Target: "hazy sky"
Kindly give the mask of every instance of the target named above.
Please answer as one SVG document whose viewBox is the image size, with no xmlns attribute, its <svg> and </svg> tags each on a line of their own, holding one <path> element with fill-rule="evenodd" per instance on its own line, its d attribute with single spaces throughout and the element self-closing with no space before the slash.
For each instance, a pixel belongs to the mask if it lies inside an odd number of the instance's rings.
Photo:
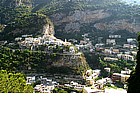
<svg viewBox="0 0 140 140">
<path fill-rule="evenodd" d="M 129 3 L 131 2 L 132 3 L 136 2 L 136 3 L 140 4 L 140 0 L 122 0 Z"/>
</svg>

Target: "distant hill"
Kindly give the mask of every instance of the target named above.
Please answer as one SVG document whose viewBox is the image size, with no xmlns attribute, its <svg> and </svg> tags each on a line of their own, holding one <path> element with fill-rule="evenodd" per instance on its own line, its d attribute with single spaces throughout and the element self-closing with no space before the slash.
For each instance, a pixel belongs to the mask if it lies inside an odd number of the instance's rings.
<svg viewBox="0 0 140 140">
<path fill-rule="evenodd" d="M 138 0 L 121 0 L 127 3 L 134 4 L 140 4 L 140 1 Z"/>
</svg>

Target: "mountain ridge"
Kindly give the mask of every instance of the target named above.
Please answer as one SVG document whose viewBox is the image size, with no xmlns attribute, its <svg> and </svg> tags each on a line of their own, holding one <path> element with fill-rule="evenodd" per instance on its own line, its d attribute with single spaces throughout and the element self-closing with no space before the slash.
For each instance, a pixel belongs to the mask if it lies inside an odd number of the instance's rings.
<svg viewBox="0 0 140 140">
<path fill-rule="evenodd" d="M 132 6 L 118 0 L 116 1 L 101 0 L 103 1 L 92 0 L 86 1 L 80 0 L 82 1 L 73 0 L 69 1 L 65 0 L 58 1 L 54 0 L 52 1 L 47 1 L 46 4 L 39 5 L 31 10 L 34 12 L 38 12 L 47 15 L 51 19 L 54 24 L 56 31 L 56 36 L 62 38 L 61 34 L 65 35 L 68 38 L 77 38 L 81 36 L 82 34 L 87 33 L 91 34 L 91 36 L 97 35 L 102 36 L 102 34 L 111 34 L 116 33 L 125 32 L 126 35 L 131 36 L 136 36 L 137 31 L 140 30 L 140 18 L 136 14 L 140 14 L 140 10 L 139 10 L 138 6 Z M 134 18 L 135 20 L 136 23 L 134 23 Z"/>
<path fill-rule="evenodd" d="M 1 0 L 0 8 L 1 6 L 0 15 L 1 24 L 9 24 L 9 22 L 14 21 L 14 18 L 19 17 L 25 14 L 28 14 L 28 12 L 33 13 L 38 13 L 43 14 L 49 17 L 54 24 L 55 28 L 55 33 L 56 37 L 63 39 L 63 36 L 68 39 L 73 38 L 80 40 L 81 39 L 83 34 L 88 33 L 91 38 L 93 38 L 96 36 L 102 36 L 106 37 L 110 34 L 121 34 L 123 33 L 126 38 L 129 37 L 136 37 L 137 31 L 139 31 L 140 29 L 140 16 L 139 18 L 140 11 L 139 6 L 135 5 L 136 6 L 129 5 L 119 0 L 100 0 L 102 1 L 94 0 L 86 0 L 88 1 L 82 0 L 81 1 L 75 0 L 59 0 L 61 1 L 53 0 L 40 0 L 42 1 L 34 0 L 16 0 L 12 1 L 12 0 L 7 1 L 5 0 Z M 11 2 L 15 4 L 15 6 L 5 9 L 2 5 L 8 6 Z"/>
</svg>

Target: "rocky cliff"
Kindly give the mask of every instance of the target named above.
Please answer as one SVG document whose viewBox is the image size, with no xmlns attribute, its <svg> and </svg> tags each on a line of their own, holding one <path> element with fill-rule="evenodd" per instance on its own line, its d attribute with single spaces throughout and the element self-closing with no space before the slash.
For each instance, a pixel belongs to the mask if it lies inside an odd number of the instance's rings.
<svg viewBox="0 0 140 140">
<path fill-rule="evenodd" d="M 89 65 L 88 65 L 86 60 L 83 54 L 79 53 L 75 54 L 60 54 L 55 58 L 58 58 L 54 61 L 52 61 L 51 68 L 51 69 L 54 68 L 57 74 L 57 70 L 63 68 L 64 68 L 63 71 L 61 70 L 62 74 L 63 72 L 65 73 L 64 71 L 67 71 L 65 72 L 71 74 L 75 74 L 73 75 L 77 74 L 81 75 L 85 74 L 86 70 L 90 69 L 89 68 Z"/>
<path fill-rule="evenodd" d="M 37 11 L 44 14 L 48 15 L 53 22 L 55 26 L 57 36 L 62 37 L 62 34 L 69 37 L 70 38 L 77 35 L 79 36 L 83 34 L 84 33 L 89 33 L 93 36 L 94 35 L 100 35 L 114 33 L 120 33 L 122 32 L 129 36 L 136 34 L 140 29 L 140 18 L 136 15 L 140 13 L 139 6 L 135 5 L 135 6 L 128 5 L 118 0 L 116 1 L 111 1 L 101 0 L 99 1 L 95 0 L 91 0 L 83 1 L 85 0 L 77 1 L 71 0 L 69 1 L 65 0 L 55 1 L 57 0 L 50 1 L 44 0 L 44 4 L 42 6 L 41 4 L 34 8 L 33 11 Z"/>
</svg>

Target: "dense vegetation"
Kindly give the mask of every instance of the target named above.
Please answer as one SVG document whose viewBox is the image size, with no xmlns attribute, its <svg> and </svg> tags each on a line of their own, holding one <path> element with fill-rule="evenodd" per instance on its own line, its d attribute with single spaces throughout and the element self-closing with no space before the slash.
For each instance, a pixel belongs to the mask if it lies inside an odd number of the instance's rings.
<svg viewBox="0 0 140 140">
<path fill-rule="evenodd" d="M 43 4 L 38 5 L 38 7 L 36 7 L 32 10 L 34 11 L 39 10 L 39 11 L 49 15 L 57 12 L 64 12 L 69 13 L 70 11 L 79 10 L 84 10 L 88 8 L 89 9 L 95 10 L 99 8 L 103 8 L 116 4 L 121 3 L 117 0 L 93 0 L 89 1 L 83 0 L 77 1 L 79 0 L 59 0 L 61 1 L 56 0 L 50 1 L 44 0 L 44 1 L 42 0 Z M 34 2 L 39 4 L 38 1 L 39 0 L 34 0 Z"/>
<path fill-rule="evenodd" d="M 23 5 L 31 6 L 32 4 L 32 0 L 0 0 L 0 6 L 7 7 L 11 7 L 11 8 L 22 5 L 25 4 Z"/>
<path fill-rule="evenodd" d="M 42 35 L 44 28 L 46 25 L 50 25 L 52 28 L 53 31 L 53 24 L 48 17 L 42 14 L 36 13 L 31 12 L 32 8 L 32 7 L 28 5 L 33 1 L 29 0 L 21 0 L 21 4 L 18 5 L 19 1 L 18 0 L 14 1 L 8 0 L 10 1 L 2 0 L 1 0 L 0 5 L 0 40 L 14 40 L 15 37 L 20 37 L 21 35 L 28 34 L 33 34 L 34 36 L 41 35 Z"/>
<path fill-rule="evenodd" d="M 140 93 L 140 34 L 139 32 L 138 38 L 139 46 L 139 50 L 137 54 L 137 64 L 135 70 L 132 72 L 130 77 L 128 81 L 128 93 Z"/>
<path fill-rule="evenodd" d="M 33 93 L 33 89 L 32 86 L 28 85 L 26 85 L 26 80 L 24 75 L 20 73 L 10 73 L 12 72 L 8 73 L 8 72 L 4 70 L 0 70 L 0 93 Z"/>
<path fill-rule="evenodd" d="M 126 68 L 128 68 L 132 70 L 133 70 L 136 64 L 134 63 L 136 62 L 131 61 L 127 61 L 123 59 L 118 59 L 120 60 L 113 62 L 115 61 L 109 62 L 104 61 L 103 57 L 99 55 L 92 53 L 85 53 L 85 56 L 87 61 L 89 65 L 92 69 L 101 69 L 102 76 L 106 76 L 105 77 L 109 74 L 105 72 L 104 68 L 108 67 L 111 68 L 110 76 L 111 75 L 114 73 L 119 73 Z"/>
<path fill-rule="evenodd" d="M 45 25 L 50 25 L 53 29 L 53 25 L 51 21 L 44 15 L 35 13 L 30 13 L 32 14 L 26 14 L 19 17 L 18 16 L 7 25 L 2 33 L 1 38 L 3 40 L 14 40 L 15 37 L 20 37 L 22 35 L 26 34 L 31 35 L 33 34 L 35 36 L 43 34 L 43 30 Z"/>
<path fill-rule="evenodd" d="M 31 13 L 31 8 L 24 5 L 23 6 L 15 7 L 17 8 L 9 7 L 1 7 L 0 5 L 0 20 L 1 24 L 6 24 L 6 25 L 10 23 L 8 22 L 13 22 L 13 20 L 17 17 L 18 17 Z"/>
<path fill-rule="evenodd" d="M 82 74 L 87 68 L 86 64 L 87 65 L 85 61 L 80 59 L 75 59 L 75 62 L 71 63 L 68 65 L 64 65 L 60 64 L 64 62 L 63 57 L 56 53 L 47 53 L 44 51 L 37 51 L 21 50 L 16 48 L 19 46 L 9 46 L 11 47 L 4 46 L 0 46 L 0 69 L 3 70 L 3 69 L 11 72 L 16 71 L 16 72 L 31 73 L 49 73 L 53 74 L 57 73 L 70 74 Z M 55 65 L 55 63 L 59 63 L 59 67 L 58 65 Z M 82 62 L 83 64 L 84 65 L 80 65 Z M 79 66 L 78 63 L 79 63 L 80 63 Z"/>
</svg>

